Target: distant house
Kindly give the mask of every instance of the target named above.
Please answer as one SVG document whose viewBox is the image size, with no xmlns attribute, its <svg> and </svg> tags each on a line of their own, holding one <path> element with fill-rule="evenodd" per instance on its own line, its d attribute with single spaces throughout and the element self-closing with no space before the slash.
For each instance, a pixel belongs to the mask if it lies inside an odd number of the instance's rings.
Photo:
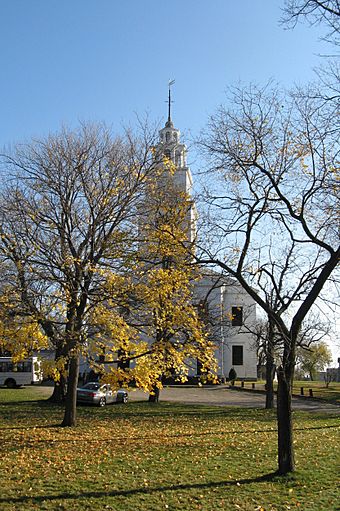
<svg viewBox="0 0 340 511">
<path fill-rule="evenodd" d="M 336 368 L 327 368 L 326 371 L 326 380 L 329 381 L 340 382 L 340 362 L 340 358 L 338 358 L 338 364 L 339 366 Z"/>
</svg>

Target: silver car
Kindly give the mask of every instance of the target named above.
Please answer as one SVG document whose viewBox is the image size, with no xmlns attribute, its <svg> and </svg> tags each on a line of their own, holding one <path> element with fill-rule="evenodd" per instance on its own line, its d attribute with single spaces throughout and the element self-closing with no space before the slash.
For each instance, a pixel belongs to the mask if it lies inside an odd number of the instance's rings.
<svg viewBox="0 0 340 511">
<path fill-rule="evenodd" d="M 105 406 L 107 404 L 115 402 L 120 403 L 127 403 L 128 399 L 128 394 L 126 390 L 120 389 L 116 392 L 112 390 L 110 384 L 101 384 L 97 382 L 89 382 L 82 387 L 77 389 L 77 403 L 85 403 L 97 405 L 101 407 Z"/>
</svg>

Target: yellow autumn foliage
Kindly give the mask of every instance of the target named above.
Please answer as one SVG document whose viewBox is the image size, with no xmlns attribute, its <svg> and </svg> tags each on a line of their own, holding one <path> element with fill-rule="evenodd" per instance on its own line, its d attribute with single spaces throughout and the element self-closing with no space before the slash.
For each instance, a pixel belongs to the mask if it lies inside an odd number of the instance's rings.
<svg viewBox="0 0 340 511">
<path fill-rule="evenodd" d="M 31 315 L 20 314 L 16 308 L 17 302 L 15 298 L 15 294 L 7 289 L 0 298 L 0 347 L 2 351 L 11 353 L 14 362 L 22 360 L 32 355 L 32 353 L 48 347 L 48 339 L 42 332 L 37 318 Z"/>
<path fill-rule="evenodd" d="M 196 268 L 191 264 L 190 249 L 188 245 L 188 212 L 191 206 L 190 197 L 177 191 L 171 182 L 172 170 L 165 161 L 165 170 L 157 176 L 161 184 L 150 182 L 140 227 L 140 241 L 132 276 L 125 277 L 108 272 L 105 287 L 111 298 L 93 310 L 93 319 L 97 329 L 93 337 L 93 349 L 97 355 L 105 355 L 105 363 L 102 367 L 105 381 L 109 381 L 114 386 L 127 385 L 132 381 L 140 388 L 148 392 L 162 387 L 162 378 L 173 375 L 180 381 L 186 381 L 190 365 L 198 359 L 204 372 L 214 380 L 216 374 L 215 345 L 209 338 L 207 328 L 200 319 L 197 308 L 193 302 L 193 285 L 199 274 Z"/>
</svg>

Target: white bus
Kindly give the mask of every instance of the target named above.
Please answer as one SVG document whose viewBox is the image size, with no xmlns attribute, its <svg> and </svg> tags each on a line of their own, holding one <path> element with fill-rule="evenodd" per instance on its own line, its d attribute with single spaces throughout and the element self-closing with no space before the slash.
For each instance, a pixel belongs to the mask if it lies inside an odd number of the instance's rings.
<svg viewBox="0 0 340 511">
<path fill-rule="evenodd" d="M 22 361 L 13 363 L 12 358 L 10 357 L 0 357 L 0 385 L 4 385 L 9 388 L 13 388 L 17 386 L 34 384 L 42 382 L 42 376 L 40 368 L 40 363 L 37 357 L 31 357 Z"/>
</svg>

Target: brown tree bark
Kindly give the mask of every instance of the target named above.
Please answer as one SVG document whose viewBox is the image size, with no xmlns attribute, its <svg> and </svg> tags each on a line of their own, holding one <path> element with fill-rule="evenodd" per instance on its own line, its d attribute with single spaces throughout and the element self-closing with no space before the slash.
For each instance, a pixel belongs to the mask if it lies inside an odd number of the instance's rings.
<svg viewBox="0 0 340 511">
<path fill-rule="evenodd" d="M 265 409 L 274 409 L 274 386 L 273 384 L 275 367 L 274 364 L 274 328 L 273 321 L 269 316 L 268 321 L 268 336 L 266 354 L 266 398 Z"/>
<path fill-rule="evenodd" d="M 278 440 L 278 473 L 284 475 L 295 470 L 293 435 L 292 410 L 291 405 L 294 364 L 294 353 L 289 353 L 289 359 L 284 365 L 284 367 L 280 366 L 277 371 L 278 377 L 277 408 Z"/>
<path fill-rule="evenodd" d="M 149 399 L 147 400 L 151 403 L 157 403 L 159 402 L 160 394 L 160 390 L 159 388 L 155 386 L 153 389 L 152 393 L 149 394 Z"/>
<path fill-rule="evenodd" d="M 59 382 L 55 382 L 53 392 L 51 396 L 49 397 L 48 401 L 55 403 L 64 403 L 66 398 L 66 388 L 67 388 L 65 379 L 61 374 L 60 380 Z"/>
<path fill-rule="evenodd" d="M 63 421 L 61 425 L 64 427 L 71 427 L 76 426 L 76 409 L 77 389 L 79 373 L 80 361 L 80 354 L 74 354 L 70 359 L 67 392 L 65 404 L 65 409 Z"/>
<path fill-rule="evenodd" d="M 268 409 L 273 409 L 274 407 L 274 384 L 273 386 L 274 372 L 275 368 L 274 367 L 274 361 L 272 357 L 270 357 L 270 361 L 267 357 L 266 370 L 266 386 L 265 384 L 266 392 L 266 397 L 265 408 Z"/>
</svg>

